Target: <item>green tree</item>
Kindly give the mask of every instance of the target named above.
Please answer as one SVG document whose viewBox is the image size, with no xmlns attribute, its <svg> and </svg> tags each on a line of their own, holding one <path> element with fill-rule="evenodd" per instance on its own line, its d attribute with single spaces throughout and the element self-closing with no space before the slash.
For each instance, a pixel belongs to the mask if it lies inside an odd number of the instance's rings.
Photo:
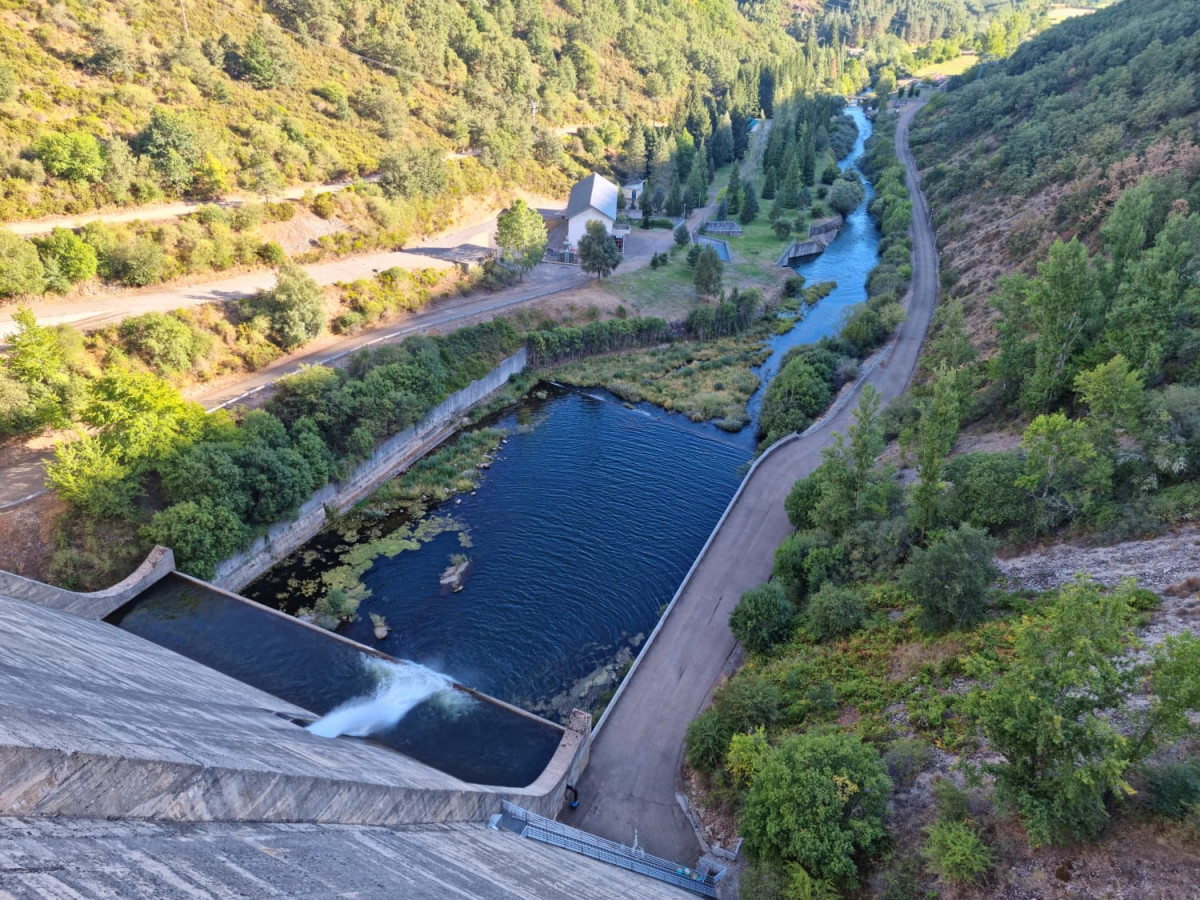
<svg viewBox="0 0 1200 900">
<path fill-rule="evenodd" d="M 815 593 L 809 601 L 805 616 L 808 628 L 818 640 L 828 640 L 852 632 L 861 626 L 865 613 L 862 597 L 856 589 L 825 582 Z"/>
<path fill-rule="evenodd" d="M 1131 744 L 1108 717 L 1096 713 L 1121 707 L 1141 677 L 1137 667 L 1124 663 L 1133 637 L 1128 621 L 1130 584 L 1104 594 L 1088 579 L 1064 587 L 1043 617 L 1022 619 L 1014 628 L 1014 653 L 1003 674 L 978 687 L 971 697 L 972 707 L 992 749 L 1003 756 L 1003 761 L 984 767 L 996 777 L 996 798 L 1019 814 L 1034 845 L 1096 836 L 1107 820 L 1105 795 L 1133 793 L 1125 777 L 1131 761 Z"/>
<path fill-rule="evenodd" d="M 721 292 L 724 265 L 714 248 L 710 245 L 706 245 L 701 248 L 696 260 L 694 275 L 694 283 L 697 294 L 702 297 L 715 297 Z"/>
<path fill-rule="evenodd" d="M 98 266 L 98 259 L 95 250 L 71 230 L 64 228 L 54 228 L 49 236 L 35 241 L 43 266 L 47 289 L 64 292 L 77 283 L 95 277 Z"/>
<path fill-rule="evenodd" d="M 865 195 L 864 187 L 856 181 L 838 179 L 831 187 L 826 198 L 828 204 L 836 212 L 843 216 L 849 215 L 862 201 Z"/>
<path fill-rule="evenodd" d="M 143 235 L 131 240 L 126 240 L 115 245 L 105 256 L 104 260 L 108 275 L 113 279 L 130 286 L 144 286 L 156 283 L 162 279 L 167 265 L 167 259 L 160 245 L 148 236 Z"/>
<path fill-rule="evenodd" d="M 49 174 L 71 181 L 97 182 L 104 175 L 105 163 L 100 143 L 92 134 L 82 131 L 52 132 L 42 136 L 34 143 L 34 153 Z"/>
<path fill-rule="evenodd" d="M 18 328 L 10 335 L 7 368 L 20 382 L 50 384 L 65 376 L 65 357 L 58 333 L 55 329 L 39 324 L 31 308 L 27 306 L 18 306 L 12 315 L 13 322 Z"/>
<path fill-rule="evenodd" d="M 773 166 L 767 168 L 765 173 L 763 187 L 760 195 L 763 200 L 774 200 L 778 189 L 776 168 Z"/>
<path fill-rule="evenodd" d="M 1110 360 L 1078 375 L 1074 383 L 1075 392 L 1088 408 L 1088 422 L 1102 447 L 1111 447 L 1117 433 L 1130 433 L 1138 430 L 1147 400 L 1145 390 L 1140 373 L 1132 371 L 1125 357 L 1119 353 Z"/>
<path fill-rule="evenodd" d="M 269 44 L 262 28 L 257 28 L 247 39 L 242 52 L 242 67 L 245 79 L 258 90 L 266 90 L 278 86 L 284 77 L 277 54 Z"/>
<path fill-rule="evenodd" d="M 596 220 L 588 220 L 585 233 L 580 239 L 578 245 L 578 252 L 581 270 L 585 272 L 596 274 L 598 279 L 606 277 L 620 264 L 621 254 L 603 222 Z"/>
<path fill-rule="evenodd" d="M 7 230 L 0 230 L 0 297 L 7 297 L 41 293 L 44 288 L 44 268 L 36 248 L 33 244 Z"/>
<path fill-rule="evenodd" d="M 1058 241 L 1051 247 L 1048 260 L 1038 266 L 1039 277 L 1031 281 L 1025 298 L 1029 323 L 1036 336 L 1036 349 L 1033 369 L 1025 386 L 1022 402 L 1028 411 L 1046 410 L 1060 399 L 1066 387 L 1072 383 L 1075 369 L 1075 359 L 1100 310 L 1102 301 L 1096 273 L 1090 262 L 1086 246 L 1076 238 L 1069 243 Z"/>
<path fill-rule="evenodd" d="M 205 200 L 219 200 L 228 192 L 228 173 L 225 167 L 217 157 L 207 150 L 196 168 L 192 184 L 192 189 L 195 195 Z"/>
<path fill-rule="evenodd" d="M 914 442 L 919 480 L 912 491 L 918 524 L 924 533 L 935 525 L 943 489 L 942 478 L 946 459 L 952 448 L 959 429 L 959 404 L 956 373 L 942 367 L 936 373 L 932 397 L 923 405 L 914 433 Z"/>
<path fill-rule="evenodd" d="M 279 171 L 271 155 L 261 150 L 254 150 L 250 155 L 243 176 L 247 188 L 265 201 L 281 191 L 285 184 L 283 176 Z"/>
<path fill-rule="evenodd" d="M 523 199 L 514 200 L 509 208 L 500 213 L 497 220 L 496 244 L 506 259 L 515 264 L 524 275 L 543 259 L 547 245 L 547 231 L 541 214 L 529 207 Z"/>
<path fill-rule="evenodd" d="M 853 889 L 859 880 L 855 856 L 872 852 L 887 838 L 884 818 L 893 785 L 876 751 L 853 735 L 809 733 L 789 736 L 771 752 L 752 781 L 742 813 L 741 830 L 750 859 L 780 865 L 797 864 L 812 878 Z"/>
<path fill-rule="evenodd" d="M 270 315 L 272 336 L 276 343 L 285 350 L 290 351 L 321 334 L 325 321 L 323 289 L 300 267 L 291 261 L 283 263 L 278 272 L 276 285 L 270 295 Z"/>
<path fill-rule="evenodd" d="M 118 448 L 108 446 L 98 437 L 82 435 L 75 440 L 61 442 L 55 447 L 54 459 L 46 464 L 46 485 L 63 500 L 88 515 L 97 518 L 127 518 L 132 516 L 134 499 L 140 494 L 140 488 L 129 467 L 120 461 Z"/>
<path fill-rule="evenodd" d="M 1030 493 L 1038 508 L 1036 526 L 1040 532 L 1048 532 L 1062 523 L 1089 512 L 1094 502 L 1107 495 L 1110 489 L 1113 466 L 1111 459 L 1097 451 L 1085 422 L 1070 420 L 1061 412 L 1036 417 L 1023 434 L 1021 447 L 1025 457 L 1024 472 L 1017 480 L 1017 485 Z"/>
<path fill-rule="evenodd" d="M 779 582 L 770 582 L 745 592 L 732 612 L 729 624 L 734 636 L 749 652 L 763 654 L 787 638 L 794 614 L 794 610 Z"/>
<path fill-rule="evenodd" d="M 747 178 L 740 193 L 740 201 L 739 222 L 745 225 L 754 221 L 760 209 L 757 193 L 751 180 Z"/>
<path fill-rule="evenodd" d="M 448 177 L 441 152 L 433 147 L 418 149 L 411 146 L 406 146 L 396 152 L 386 155 L 380 161 L 380 186 L 389 197 L 433 196 L 445 189 Z"/>
<path fill-rule="evenodd" d="M 977 624 L 984 619 L 987 609 L 987 590 L 997 571 L 991 558 L 996 546 L 985 532 L 963 522 L 956 529 L 946 531 L 927 548 L 914 550 L 901 576 L 901 583 L 922 609 L 918 624 L 924 631 L 940 631 Z"/>
<path fill-rule="evenodd" d="M 629 135 L 625 143 L 623 150 L 625 165 L 631 179 L 635 181 L 642 179 L 646 175 L 647 155 L 644 131 L 640 120 L 634 120 L 630 127 Z"/>
<path fill-rule="evenodd" d="M 177 564 L 181 571 L 202 579 L 210 580 L 215 576 L 217 563 L 244 548 L 249 535 L 248 529 L 231 510 L 205 496 L 197 501 L 187 501 L 176 504 L 156 513 L 146 531 L 147 537 L 155 543 L 173 549 Z"/>
</svg>

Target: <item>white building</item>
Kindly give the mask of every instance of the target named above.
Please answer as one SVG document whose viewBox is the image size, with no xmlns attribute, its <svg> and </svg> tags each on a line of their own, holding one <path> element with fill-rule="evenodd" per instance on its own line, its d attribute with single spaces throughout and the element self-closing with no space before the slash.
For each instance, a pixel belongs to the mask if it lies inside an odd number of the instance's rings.
<svg viewBox="0 0 1200 900">
<path fill-rule="evenodd" d="M 575 185 L 571 190 L 567 208 L 564 214 L 567 224 L 566 240 L 570 247 L 577 247 L 580 239 L 585 233 L 588 222 L 594 220 L 602 222 L 607 232 L 612 235 L 617 214 L 618 196 L 618 187 L 598 174 L 592 174 Z"/>
</svg>

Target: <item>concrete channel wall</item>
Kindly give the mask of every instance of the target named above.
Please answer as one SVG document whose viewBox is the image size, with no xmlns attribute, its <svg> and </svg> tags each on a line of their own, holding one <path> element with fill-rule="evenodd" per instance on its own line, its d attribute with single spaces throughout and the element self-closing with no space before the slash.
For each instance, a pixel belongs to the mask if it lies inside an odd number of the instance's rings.
<svg viewBox="0 0 1200 900">
<path fill-rule="evenodd" d="M 0 594 L 89 619 L 101 619 L 141 593 L 174 570 L 175 564 L 172 550 L 157 545 L 138 568 L 124 580 L 104 590 L 88 593 L 80 593 L 59 588 L 5 571 L 0 570 Z"/>
<path fill-rule="evenodd" d="M 418 422 L 388 439 L 344 481 L 326 485 L 300 507 L 293 521 L 277 523 L 269 528 L 266 534 L 256 538 L 248 549 L 218 564 L 214 585 L 235 593 L 257 578 L 320 531 L 328 520 L 328 512 L 340 513 L 346 511 L 398 471 L 410 465 L 431 449 L 453 434 L 463 413 L 502 387 L 510 377 L 524 369 L 527 363 L 527 351 L 523 346 L 517 353 L 505 360 L 487 375 L 452 395 Z"/>
</svg>

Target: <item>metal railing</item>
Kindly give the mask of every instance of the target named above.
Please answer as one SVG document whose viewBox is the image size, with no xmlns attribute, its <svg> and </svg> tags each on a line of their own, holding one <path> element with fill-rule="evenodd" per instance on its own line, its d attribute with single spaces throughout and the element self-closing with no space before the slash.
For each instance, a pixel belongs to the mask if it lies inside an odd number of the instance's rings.
<svg viewBox="0 0 1200 900">
<path fill-rule="evenodd" d="M 700 871 L 591 834 L 530 812 L 504 800 L 503 807 L 505 814 L 524 824 L 520 836 L 536 840 L 593 858 L 679 887 L 706 897 L 717 897 L 715 883 L 724 873 L 723 867 L 716 875 Z"/>
</svg>

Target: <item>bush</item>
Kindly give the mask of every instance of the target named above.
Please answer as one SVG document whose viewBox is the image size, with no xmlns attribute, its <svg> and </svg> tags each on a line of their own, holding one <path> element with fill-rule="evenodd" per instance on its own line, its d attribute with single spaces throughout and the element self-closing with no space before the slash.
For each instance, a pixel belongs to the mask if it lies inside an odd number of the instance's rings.
<svg viewBox="0 0 1200 900">
<path fill-rule="evenodd" d="M 120 335 L 129 352 L 143 361 L 158 374 L 164 376 L 188 370 L 193 366 L 196 360 L 204 356 L 211 344 L 211 337 L 205 333 L 191 327 L 176 317 L 156 312 L 152 312 L 125 320 L 120 326 Z"/>
<path fill-rule="evenodd" d="M 820 640 L 826 640 L 850 633 L 861 626 L 864 616 L 864 607 L 862 599 L 858 592 L 851 588 L 838 586 L 826 581 L 811 598 L 806 613 L 806 623 L 809 630 Z"/>
<path fill-rule="evenodd" d="M 311 206 L 313 213 L 322 219 L 328 220 L 336 214 L 337 208 L 333 193 L 325 192 L 315 196 Z"/>
<path fill-rule="evenodd" d="M 248 530 L 233 512 L 206 497 L 196 501 L 188 501 L 176 504 L 156 514 L 147 529 L 147 537 L 156 543 L 174 549 L 179 570 L 205 580 L 212 580 L 217 563 L 243 548 L 248 538 Z"/>
<path fill-rule="evenodd" d="M 272 336 L 276 343 L 285 350 L 291 350 L 316 337 L 323 329 L 325 318 L 323 293 L 321 287 L 301 268 L 292 262 L 287 262 L 279 269 L 276 286 L 270 295 L 270 313 Z"/>
<path fill-rule="evenodd" d="M 937 631 L 976 624 L 985 618 L 987 590 L 996 573 L 992 560 L 995 544 L 983 531 L 964 523 L 954 530 L 948 531 L 927 548 L 915 550 L 901 577 L 901 583 L 922 608 L 918 623 L 924 631 Z"/>
<path fill-rule="evenodd" d="M 805 285 L 805 280 L 802 276 L 794 275 L 786 278 L 782 292 L 784 297 L 789 298 L 799 297 Z"/>
<path fill-rule="evenodd" d="M 689 724 L 685 739 L 685 752 L 688 765 L 695 769 L 710 773 L 715 772 L 724 763 L 733 731 L 729 724 L 715 707 L 711 707 L 703 712 Z"/>
<path fill-rule="evenodd" d="M 103 176 L 105 167 L 104 157 L 99 141 L 88 132 L 74 131 L 66 133 L 53 132 L 38 139 L 34 146 L 34 154 L 49 174 L 71 181 L 97 182 Z"/>
<path fill-rule="evenodd" d="M 971 826 L 963 822 L 940 821 L 926 829 L 928 838 L 921 852 L 931 869 L 945 880 L 957 883 L 974 883 L 990 869 L 994 862 L 994 854 Z"/>
<path fill-rule="evenodd" d="M 951 495 L 951 513 L 954 519 L 964 521 L 993 533 L 999 533 L 1031 521 L 1033 512 L 1028 493 L 1015 485 L 1016 479 L 1024 473 L 1024 465 L 1018 453 L 968 453 L 955 458 L 946 466 L 945 477 L 954 486 Z"/>
<path fill-rule="evenodd" d="M 1150 803 L 1155 812 L 1171 818 L 1182 818 L 1200 808 L 1200 760 L 1191 760 L 1184 762 L 1178 762 L 1151 769 L 1147 777 L 1147 784 Z"/>
<path fill-rule="evenodd" d="M 753 670 L 743 669 L 717 691 L 714 700 L 715 707 L 734 732 L 750 732 L 760 726 L 771 727 L 779 718 L 783 709 L 784 698 L 779 688 L 762 674 Z"/>
<path fill-rule="evenodd" d="M 0 230 L 0 296 L 6 297 L 41 293 L 44 288 L 44 268 L 37 250 L 33 244 L 8 231 Z"/>
<path fill-rule="evenodd" d="M 734 609 L 730 618 L 730 627 L 735 637 L 749 652 L 763 654 L 787 638 L 794 613 L 794 609 L 785 594 L 783 587 L 777 582 L 770 582 L 745 592 Z"/>
<path fill-rule="evenodd" d="M 94 277 L 98 267 L 98 258 L 95 250 L 71 230 L 64 228 L 54 228 L 48 237 L 34 241 L 45 270 L 47 288 L 64 293 L 71 285 Z"/>
<path fill-rule="evenodd" d="M 286 253 L 280 244 L 276 242 L 265 242 L 257 249 L 256 254 L 260 260 L 268 264 L 277 266 L 282 264 L 288 258 Z"/>
<path fill-rule="evenodd" d="M 686 223 L 682 223 L 674 229 L 674 240 L 676 245 L 681 247 L 689 245 L 691 241 L 691 237 Z"/>
<path fill-rule="evenodd" d="M 929 765 L 930 753 L 928 745 L 920 738 L 902 738 L 892 742 L 884 758 L 885 764 L 893 780 L 902 787 L 909 788 L 913 785 L 917 776 Z"/>
<path fill-rule="evenodd" d="M 775 220 L 772 224 L 772 229 L 776 237 L 780 240 L 786 240 L 791 236 L 792 230 L 790 223 L 783 220 Z"/>
<path fill-rule="evenodd" d="M 133 240 L 117 244 L 106 254 L 105 267 L 111 278 L 130 286 L 144 286 L 156 283 L 162 279 L 167 263 L 166 257 L 158 243 L 147 237 L 141 236 Z"/>
<path fill-rule="evenodd" d="M 801 529 L 812 527 L 811 512 L 821 495 L 822 485 L 820 478 L 812 474 L 795 482 L 785 501 L 785 508 L 789 521 L 794 528 Z"/>
<path fill-rule="evenodd" d="M 854 735 L 809 733 L 787 737 L 770 755 L 750 785 L 742 815 L 741 830 L 747 855 L 754 861 L 767 861 L 776 865 L 799 864 L 809 876 L 847 888 L 856 888 L 858 872 L 854 857 L 871 853 L 886 839 L 887 831 L 883 822 L 892 785 L 878 754 Z"/>
</svg>

